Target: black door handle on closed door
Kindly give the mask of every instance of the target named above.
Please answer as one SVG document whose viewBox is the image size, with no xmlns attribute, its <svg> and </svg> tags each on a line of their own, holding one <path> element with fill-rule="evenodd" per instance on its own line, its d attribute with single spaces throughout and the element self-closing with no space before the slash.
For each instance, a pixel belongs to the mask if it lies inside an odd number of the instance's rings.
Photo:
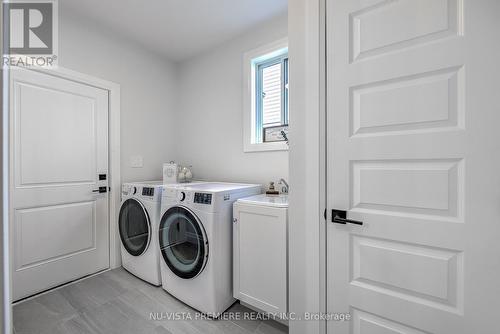
<svg viewBox="0 0 500 334">
<path fill-rule="evenodd" d="M 97 189 L 91 191 L 93 192 L 96 193 L 106 193 L 107 191 L 107 186 L 102 186 Z"/>
<path fill-rule="evenodd" d="M 348 224 L 363 225 L 363 222 L 346 218 L 347 214 L 347 212 L 346 211 L 338 210 L 332 210 L 332 222 L 338 224 L 342 224 L 344 225 Z"/>
</svg>

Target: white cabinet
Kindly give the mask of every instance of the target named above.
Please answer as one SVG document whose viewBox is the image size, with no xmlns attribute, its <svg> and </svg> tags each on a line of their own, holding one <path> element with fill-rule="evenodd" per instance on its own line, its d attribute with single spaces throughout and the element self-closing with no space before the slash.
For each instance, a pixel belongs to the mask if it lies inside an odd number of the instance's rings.
<svg viewBox="0 0 500 334">
<path fill-rule="evenodd" d="M 259 195 L 265 200 L 261 203 L 254 201 L 240 200 L 234 204 L 233 253 L 233 279 L 234 297 L 239 300 L 264 312 L 279 313 L 286 313 L 288 308 L 287 251 L 287 227 L 288 205 L 274 205 L 268 201 L 264 195 Z"/>
</svg>

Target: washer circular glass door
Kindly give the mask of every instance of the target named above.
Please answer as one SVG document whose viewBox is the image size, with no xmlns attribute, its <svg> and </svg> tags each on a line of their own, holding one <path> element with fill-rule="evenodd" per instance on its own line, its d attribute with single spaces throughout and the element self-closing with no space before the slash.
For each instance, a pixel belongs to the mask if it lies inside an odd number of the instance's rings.
<svg viewBox="0 0 500 334">
<path fill-rule="evenodd" d="M 192 278 L 198 275 L 204 269 L 208 256 L 208 243 L 203 226 L 194 213 L 183 207 L 175 206 L 166 211 L 162 217 L 159 230 L 159 240 L 161 253 L 164 260 L 172 272 L 179 277 L 186 279 Z"/>
<path fill-rule="evenodd" d="M 134 199 L 128 199 L 122 204 L 119 215 L 119 231 L 121 240 L 124 247 L 128 253 L 134 256 L 138 256 L 144 253 L 148 248 L 151 238 L 151 226 L 148 214 L 142 203 Z"/>
</svg>

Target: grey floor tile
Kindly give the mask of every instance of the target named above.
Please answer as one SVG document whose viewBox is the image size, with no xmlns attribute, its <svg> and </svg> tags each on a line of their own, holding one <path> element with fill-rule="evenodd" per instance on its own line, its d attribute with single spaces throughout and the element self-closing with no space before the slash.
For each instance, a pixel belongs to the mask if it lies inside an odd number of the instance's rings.
<svg viewBox="0 0 500 334">
<path fill-rule="evenodd" d="M 215 320 L 200 319 L 196 311 L 172 296 L 160 287 L 153 286 L 139 279 L 120 268 L 99 275 L 48 293 L 14 306 L 14 323 L 16 334 L 84 334 L 146 334 L 150 333 L 157 334 L 276 334 L 287 333 L 287 328 L 271 321 L 249 320 L 242 317 L 246 313 L 250 314 L 253 312 L 240 304 L 233 305 L 228 311 L 234 315 L 239 314 L 240 319 L 226 318 Z M 166 319 L 156 320 L 151 317 L 152 314 L 160 315 L 173 314 L 181 315 L 185 319 Z"/>
<path fill-rule="evenodd" d="M 104 272 L 99 276 L 106 280 L 108 284 L 110 284 L 118 288 L 118 289 L 127 290 L 135 289 L 139 286 L 143 285 L 148 284 L 135 276 L 126 271 L 123 267 L 121 267 L 116 269 Z"/>
<path fill-rule="evenodd" d="M 25 301 L 18 304 L 13 307 L 13 323 L 17 334 L 23 334 L 28 333 L 32 334 L 39 333 L 50 330 L 56 326 L 61 322 L 71 317 L 74 313 L 65 312 L 61 312 L 58 310 L 59 306 L 47 306 L 43 303 L 39 302 L 40 297 L 34 299 Z M 51 298 L 45 297 L 44 302 Z M 54 298 L 54 300 L 59 300 L 59 298 Z"/>
<path fill-rule="evenodd" d="M 83 318 L 79 315 L 75 315 L 75 316 L 60 323 L 56 326 L 48 331 L 41 333 L 42 334 L 100 334 L 93 330 L 88 322 Z"/>
<path fill-rule="evenodd" d="M 62 295 L 67 299 L 71 306 L 80 312 L 84 312 L 88 309 L 92 309 L 102 305 L 118 297 L 121 290 L 108 283 L 107 281 L 99 276 L 95 276 L 77 283 L 69 285 L 59 290 Z"/>
<path fill-rule="evenodd" d="M 171 332 L 165 328 L 161 326 L 159 326 L 155 328 L 155 333 L 160 334 L 172 334 L 172 332 Z"/>
<path fill-rule="evenodd" d="M 136 288 L 149 298 L 162 306 L 164 312 L 186 312 L 189 308 L 187 305 L 181 302 L 177 299 L 164 290 L 163 288 L 159 287 L 155 287 L 151 285 L 147 284 L 141 284 Z"/>
<path fill-rule="evenodd" d="M 91 310 L 88 310 L 82 314 L 82 318 L 87 322 L 92 330 L 97 333 L 122 334 L 153 333 L 157 325 L 152 322 L 141 317 L 132 309 L 127 305 L 120 301 L 115 300 Z"/>
<path fill-rule="evenodd" d="M 156 324 L 161 326 L 169 332 L 173 334 L 205 334 L 205 331 L 200 331 L 195 327 L 193 326 L 192 321 L 188 320 L 164 320 L 155 322 Z"/>
<path fill-rule="evenodd" d="M 234 318 L 234 319 L 230 320 L 237 325 L 251 332 L 254 332 L 260 324 L 261 322 L 257 317 L 257 312 L 251 310 L 237 302 L 226 312 L 231 312 Z"/>
<path fill-rule="evenodd" d="M 226 310 L 225 314 L 218 319 L 210 319 L 205 316 L 192 308 L 187 306 L 187 312 L 191 315 L 192 319 L 189 323 L 192 327 L 205 334 L 249 334 L 254 331 L 243 327 L 230 320 L 228 312 Z M 250 327 L 249 325 L 246 327 Z"/>
<path fill-rule="evenodd" d="M 67 318 L 71 317 L 79 311 L 73 307 L 68 301 L 60 292 L 59 290 L 56 290 L 39 296 L 35 300 L 36 302 L 41 304 L 48 310 L 54 313 L 58 314 L 61 319 Z"/>
<path fill-rule="evenodd" d="M 261 323 L 255 332 L 257 334 L 284 334 L 288 333 L 288 327 L 284 325 L 274 321 L 270 320 L 266 320 Z"/>
<path fill-rule="evenodd" d="M 132 309 L 140 316 L 145 319 L 151 320 L 152 316 L 169 313 L 185 311 L 185 307 L 170 298 L 163 298 L 159 297 L 153 298 L 143 292 L 139 289 L 131 290 L 117 298 Z M 159 288 L 156 293 L 162 295 L 167 293 Z"/>
<path fill-rule="evenodd" d="M 239 326 L 232 322 L 227 320 L 191 320 L 191 325 L 196 328 L 201 332 L 205 334 L 251 334 L 252 332 Z"/>
<path fill-rule="evenodd" d="M 67 320 L 61 324 L 59 328 L 62 328 L 62 333 L 81 334 L 100 334 L 91 329 L 91 328 L 90 324 L 81 317 L 81 315 L 79 315 L 75 317 L 68 320 Z"/>
</svg>

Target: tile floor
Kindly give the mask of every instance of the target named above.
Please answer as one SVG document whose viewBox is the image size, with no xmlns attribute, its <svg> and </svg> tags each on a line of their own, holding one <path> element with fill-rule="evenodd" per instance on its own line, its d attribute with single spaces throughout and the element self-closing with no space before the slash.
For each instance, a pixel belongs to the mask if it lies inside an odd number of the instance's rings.
<svg viewBox="0 0 500 334">
<path fill-rule="evenodd" d="M 169 334 L 280 334 L 287 333 L 287 327 L 271 320 L 243 319 L 243 312 L 252 312 L 238 303 L 234 305 L 228 310 L 234 315 L 218 320 L 196 319 L 196 311 L 171 296 L 159 287 L 155 287 L 144 282 L 120 268 L 115 269 L 19 303 L 14 306 L 13 311 L 15 334 L 78 334 L 82 333 L 97 334 L 146 334 L 150 333 Z M 172 312 L 185 317 L 179 320 L 151 320 L 151 313 L 157 316 L 168 315 Z M 238 320 L 235 314 L 241 315 Z"/>
</svg>

